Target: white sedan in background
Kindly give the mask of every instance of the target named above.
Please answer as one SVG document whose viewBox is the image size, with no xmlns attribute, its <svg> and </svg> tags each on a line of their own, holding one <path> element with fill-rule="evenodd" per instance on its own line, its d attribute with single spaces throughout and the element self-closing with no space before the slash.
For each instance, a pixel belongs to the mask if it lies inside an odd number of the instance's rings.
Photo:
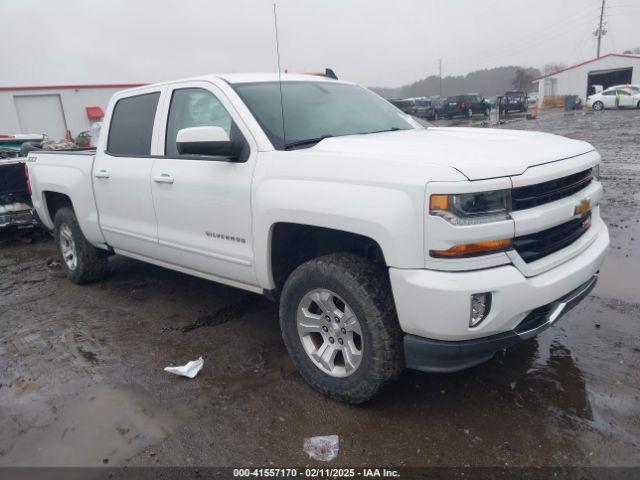
<svg viewBox="0 0 640 480">
<path fill-rule="evenodd" d="M 616 92 L 618 92 L 620 97 L 619 107 L 622 108 L 640 108 L 640 93 L 637 93 L 628 88 L 616 88 L 614 87 L 592 95 L 587 98 L 587 107 L 593 108 L 593 110 L 599 111 L 608 108 L 616 108 Z"/>
</svg>

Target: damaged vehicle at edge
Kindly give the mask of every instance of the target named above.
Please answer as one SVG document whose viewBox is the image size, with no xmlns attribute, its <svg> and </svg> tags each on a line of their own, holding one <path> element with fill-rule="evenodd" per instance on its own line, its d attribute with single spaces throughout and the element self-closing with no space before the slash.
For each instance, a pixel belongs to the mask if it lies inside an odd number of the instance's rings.
<svg viewBox="0 0 640 480">
<path fill-rule="evenodd" d="M 26 167 L 26 158 L 20 155 L 25 143 L 42 141 L 43 135 L 2 135 L 0 139 L 0 230 L 30 228 L 39 224 L 38 219 L 32 204 L 28 178 L 28 171 Z"/>
</svg>

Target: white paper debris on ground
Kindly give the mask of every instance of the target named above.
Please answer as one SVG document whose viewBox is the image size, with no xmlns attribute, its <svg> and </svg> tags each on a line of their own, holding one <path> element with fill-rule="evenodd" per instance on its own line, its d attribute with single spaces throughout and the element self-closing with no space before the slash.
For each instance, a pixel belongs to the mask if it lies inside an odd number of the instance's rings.
<svg viewBox="0 0 640 480">
<path fill-rule="evenodd" d="M 193 379 L 203 367 L 204 361 L 202 357 L 197 360 L 191 361 L 186 364 L 182 366 L 171 366 L 165 367 L 164 371 L 178 375 L 183 376 Z"/>
<path fill-rule="evenodd" d="M 304 441 L 303 448 L 310 458 L 315 460 L 328 462 L 333 460 L 338 456 L 339 450 L 339 435 L 329 435 L 327 436 L 320 436 L 305 438 Z"/>
</svg>

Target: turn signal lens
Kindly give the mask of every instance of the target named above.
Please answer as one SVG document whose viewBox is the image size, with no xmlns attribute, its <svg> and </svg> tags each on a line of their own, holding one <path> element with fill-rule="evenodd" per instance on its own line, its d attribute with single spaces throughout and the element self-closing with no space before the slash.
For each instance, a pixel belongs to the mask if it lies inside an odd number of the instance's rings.
<svg viewBox="0 0 640 480">
<path fill-rule="evenodd" d="M 468 244 L 455 245 L 447 250 L 430 250 L 430 256 L 438 258 L 463 258 L 467 257 L 494 253 L 507 250 L 512 246 L 512 239 L 509 238 Z"/>
<path fill-rule="evenodd" d="M 450 195 L 431 195 L 430 200 L 430 211 L 436 211 L 440 210 L 445 211 L 449 210 L 449 201 Z"/>
</svg>

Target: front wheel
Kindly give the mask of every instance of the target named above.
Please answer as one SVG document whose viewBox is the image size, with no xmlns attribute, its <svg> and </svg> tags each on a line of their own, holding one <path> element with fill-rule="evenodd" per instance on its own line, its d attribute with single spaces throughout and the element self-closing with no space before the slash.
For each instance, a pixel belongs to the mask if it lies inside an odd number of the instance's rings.
<svg viewBox="0 0 640 480">
<path fill-rule="evenodd" d="M 370 400 L 390 381 L 398 376 L 403 367 L 402 335 L 398 324 L 387 274 L 384 269 L 358 256 L 349 254 L 332 254 L 308 261 L 297 268 L 287 280 L 283 288 L 280 305 L 280 323 L 284 342 L 294 364 L 302 376 L 314 389 L 337 400 L 353 404 L 361 403 Z"/>
<path fill-rule="evenodd" d="M 600 101 L 596 101 L 593 105 L 593 110 L 598 111 L 600 111 L 604 109 L 604 104 Z"/>
<path fill-rule="evenodd" d="M 80 284 L 99 279 L 106 274 L 108 261 L 108 252 L 96 248 L 87 241 L 81 230 L 74 212 L 71 208 L 65 207 L 57 211 L 54 218 L 54 236 L 60 258 L 63 271 L 67 278 L 75 283 Z"/>
</svg>

